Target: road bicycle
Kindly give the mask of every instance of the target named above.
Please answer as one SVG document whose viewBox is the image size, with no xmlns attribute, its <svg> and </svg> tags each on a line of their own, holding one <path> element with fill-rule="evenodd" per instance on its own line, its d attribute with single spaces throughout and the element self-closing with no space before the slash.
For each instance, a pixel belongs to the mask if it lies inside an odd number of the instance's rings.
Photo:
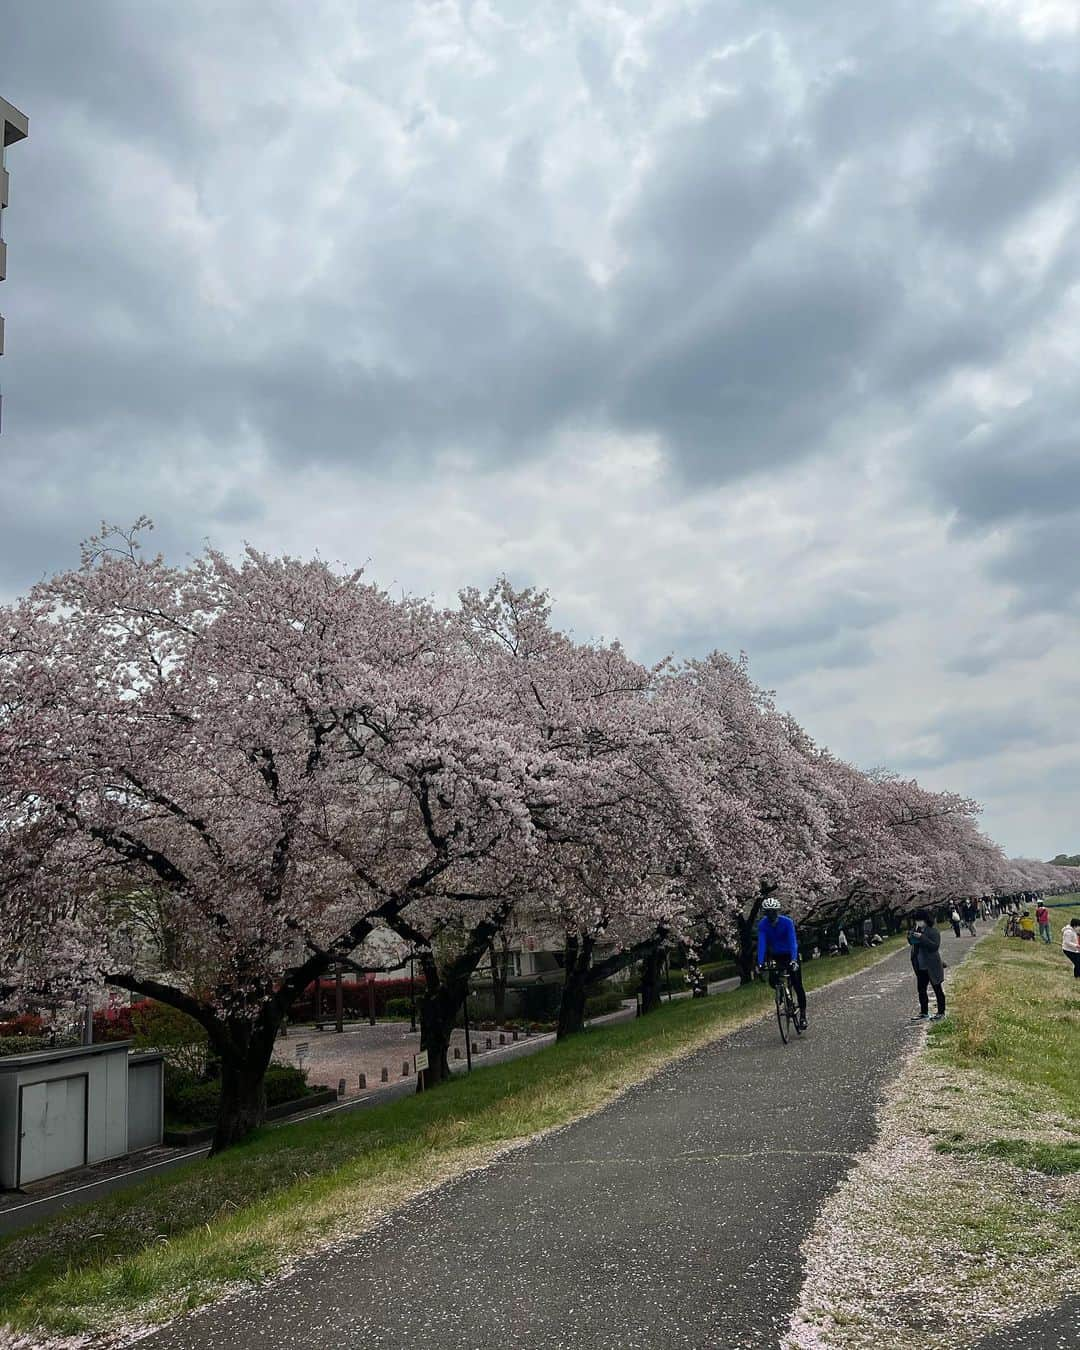
<svg viewBox="0 0 1080 1350">
<path fill-rule="evenodd" d="M 794 1027 L 797 1037 L 802 1035 L 802 1029 L 797 1001 L 790 980 L 790 970 L 787 964 L 781 965 L 774 961 L 769 961 L 765 967 L 771 976 L 776 976 L 774 989 L 777 1021 L 781 1038 L 784 1044 L 789 1042 L 791 1028 Z"/>
</svg>

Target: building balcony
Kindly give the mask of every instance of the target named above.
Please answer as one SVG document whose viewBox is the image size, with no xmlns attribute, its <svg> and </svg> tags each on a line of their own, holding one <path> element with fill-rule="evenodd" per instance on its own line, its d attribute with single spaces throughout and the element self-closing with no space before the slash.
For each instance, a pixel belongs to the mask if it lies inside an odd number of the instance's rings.
<svg viewBox="0 0 1080 1350">
<path fill-rule="evenodd" d="M 3 124 L 3 145 L 6 146 L 26 138 L 28 134 L 28 117 L 4 99 L 0 97 L 0 120 Z"/>
</svg>

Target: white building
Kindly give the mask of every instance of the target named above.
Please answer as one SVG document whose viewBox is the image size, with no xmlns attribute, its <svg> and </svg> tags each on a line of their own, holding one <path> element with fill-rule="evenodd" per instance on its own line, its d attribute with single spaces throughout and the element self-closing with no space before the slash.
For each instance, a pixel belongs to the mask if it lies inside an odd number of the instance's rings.
<svg viewBox="0 0 1080 1350">
<path fill-rule="evenodd" d="M 6 273 L 6 245 L 3 238 L 3 209 L 9 204 L 9 175 L 5 166 L 6 147 L 28 136 L 28 118 L 4 99 L 0 97 L 0 124 L 2 124 L 2 137 L 0 137 L 0 281 L 4 280 Z M 4 349 L 4 319 L 0 313 L 0 356 Z"/>
</svg>

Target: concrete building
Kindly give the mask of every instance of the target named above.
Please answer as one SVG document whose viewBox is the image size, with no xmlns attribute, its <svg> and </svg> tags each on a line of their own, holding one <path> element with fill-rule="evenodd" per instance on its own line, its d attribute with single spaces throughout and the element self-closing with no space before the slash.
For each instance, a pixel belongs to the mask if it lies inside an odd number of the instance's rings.
<svg viewBox="0 0 1080 1350">
<path fill-rule="evenodd" d="M 6 277 L 6 245 L 3 238 L 3 210 L 9 204 L 9 176 L 5 164 L 5 153 L 8 146 L 28 136 L 28 118 L 4 99 L 0 97 L 0 122 L 3 134 L 0 140 L 0 282 Z M 4 350 L 4 318 L 0 313 L 0 356 Z"/>
</svg>

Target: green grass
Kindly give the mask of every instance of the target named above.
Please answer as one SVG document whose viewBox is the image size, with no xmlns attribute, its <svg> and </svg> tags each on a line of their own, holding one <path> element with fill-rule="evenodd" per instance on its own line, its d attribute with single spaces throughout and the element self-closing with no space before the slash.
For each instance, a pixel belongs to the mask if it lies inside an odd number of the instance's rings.
<svg viewBox="0 0 1080 1350">
<path fill-rule="evenodd" d="M 761 1014 L 772 1002 L 767 986 L 755 984 L 710 999 L 674 1001 L 640 1020 L 597 1028 L 532 1055 L 458 1078 L 429 1094 L 260 1132 L 243 1145 L 215 1158 L 200 1160 L 0 1241 L 0 1322 L 15 1330 L 65 1334 L 100 1333 L 132 1324 L 159 1321 L 220 1296 L 229 1285 L 265 1279 L 295 1255 L 310 1252 L 322 1240 L 354 1232 L 426 1187 L 491 1159 L 500 1149 L 593 1111 L 672 1060 Z M 805 985 L 811 990 L 872 964 L 904 944 L 898 939 L 846 958 L 823 958 L 804 966 Z"/>
<path fill-rule="evenodd" d="M 1028 1090 L 1017 1095 L 1038 1102 L 1040 1111 L 1055 1111 L 1064 1121 L 1080 1121 L 1080 982 L 1072 978 L 1072 970 L 1056 941 L 1052 945 L 1008 939 L 995 932 L 976 947 L 956 974 L 949 1018 L 933 1027 L 929 1041 L 933 1056 L 942 1063 L 979 1070 L 1007 1088 Z"/>
<path fill-rule="evenodd" d="M 981 942 L 960 969 L 954 986 L 951 1016 L 933 1028 L 929 1041 L 930 1059 L 944 1066 L 977 1071 L 987 1101 L 992 1103 L 992 1119 L 972 1124 L 935 1143 L 936 1151 L 995 1160 L 1016 1168 L 1061 1177 L 1080 1171 L 1080 987 L 1058 945 L 1007 939 L 998 932 Z"/>
<path fill-rule="evenodd" d="M 1018 1167 L 1052 1176 L 1060 1176 L 1080 1171 L 1080 1142 L 1051 1143 L 1019 1139 L 995 1139 L 980 1143 L 962 1140 L 938 1142 L 935 1146 L 938 1152 L 997 1159 Z"/>
</svg>

